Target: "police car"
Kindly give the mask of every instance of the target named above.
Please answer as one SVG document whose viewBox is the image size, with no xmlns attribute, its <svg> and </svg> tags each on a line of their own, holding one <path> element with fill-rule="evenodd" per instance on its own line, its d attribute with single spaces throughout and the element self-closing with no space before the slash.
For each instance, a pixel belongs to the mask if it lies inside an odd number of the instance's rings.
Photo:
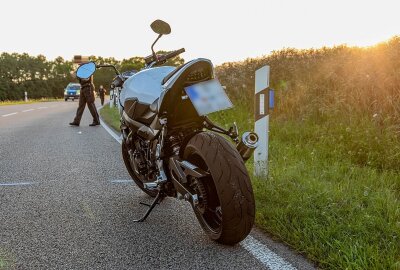
<svg viewBox="0 0 400 270">
<path fill-rule="evenodd" d="M 74 100 L 75 99 L 79 99 L 80 95 L 80 93 L 81 87 L 79 83 L 69 83 L 65 89 L 64 90 L 64 97 L 65 101 L 68 101 L 68 99 L 72 99 L 73 102 Z"/>
</svg>

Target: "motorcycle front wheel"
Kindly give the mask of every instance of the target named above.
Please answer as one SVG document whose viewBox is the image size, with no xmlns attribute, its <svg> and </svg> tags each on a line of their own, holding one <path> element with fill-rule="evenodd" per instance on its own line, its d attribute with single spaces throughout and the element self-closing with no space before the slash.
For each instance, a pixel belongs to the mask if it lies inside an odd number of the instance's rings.
<svg viewBox="0 0 400 270">
<path fill-rule="evenodd" d="M 191 186 L 199 196 L 199 204 L 193 208 L 197 218 L 206 234 L 212 239 L 222 244 L 233 245 L 244 239 L 250 232 L 254 223 L 255 213 L 255 204 L 253 192 L 249 176 L 242 158 L 232 144 L 220 136 L 213 133 L 205 132 L 197 134 L 191 138 L 184 149 L 183 158 L 207 172 L 209 172 L 209 176 L 197 179 L 195 178 L 190 179 Z"/>
</svg>

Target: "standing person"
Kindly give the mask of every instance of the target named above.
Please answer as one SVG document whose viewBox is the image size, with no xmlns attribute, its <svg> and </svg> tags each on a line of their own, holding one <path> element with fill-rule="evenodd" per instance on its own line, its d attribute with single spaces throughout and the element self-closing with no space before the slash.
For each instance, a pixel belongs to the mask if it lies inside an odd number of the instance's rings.
<svg viewBox="0 0 400 270">
<path fill-rule="evenodd" d="M 100 85 L 99 89 L 99 93 L 101 101 L 101 105 L 103 106 L 104 104 L 104 100 L 106 92 L 106 89 L 102 87 L 104 86 L 102 85 Z"/>
<path fill-rule="evenodd" d="M 76 116 L 73 121 L 74 122 L 68 123 L 72 126 L 79 126 L 83 112 L 85 108 L 86 104 L 87 104 L 90 112 L 93 118 L 93 122 L 88 126 L 93 126 L 100 125 L 99 116 L 96 107 L 94 103 L 95 99 L 94 92 L 95 88 L 93 82 L 93 76 L 92 76 L 87 79 L 80 79 L 79 77 L 79 82 L 81 85 L 81 92 L 79 100 L 79 105 L 76 114 Z"/>
</svg>

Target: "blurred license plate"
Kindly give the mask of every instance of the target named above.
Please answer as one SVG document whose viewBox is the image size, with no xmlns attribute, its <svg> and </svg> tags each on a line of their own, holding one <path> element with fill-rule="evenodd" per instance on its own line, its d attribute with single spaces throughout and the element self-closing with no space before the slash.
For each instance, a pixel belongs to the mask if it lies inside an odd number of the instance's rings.
<svg viewBox="0 0 400 270">
<path fill-rule="evenodd" d="M 205 115 L 210 113 L 227 109 L 233 107 L 232 103 L 218 80 L 215 79 L 185 87 L 186 93 L 194 106 L 197 112 L 200 116 Z"/>
</svg>

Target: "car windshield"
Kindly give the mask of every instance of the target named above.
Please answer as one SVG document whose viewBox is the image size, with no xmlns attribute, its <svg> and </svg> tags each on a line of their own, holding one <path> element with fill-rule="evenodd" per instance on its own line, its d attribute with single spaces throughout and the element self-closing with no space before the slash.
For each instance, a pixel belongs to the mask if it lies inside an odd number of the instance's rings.
<svg viewBox="0 0 400 270">
<path fill-rule="evenodd" d="M 80 90 L 81 86 L 80 88 L 80 85 L 70 85 L 66 88 L 69 90 Z"/>
</svg>

